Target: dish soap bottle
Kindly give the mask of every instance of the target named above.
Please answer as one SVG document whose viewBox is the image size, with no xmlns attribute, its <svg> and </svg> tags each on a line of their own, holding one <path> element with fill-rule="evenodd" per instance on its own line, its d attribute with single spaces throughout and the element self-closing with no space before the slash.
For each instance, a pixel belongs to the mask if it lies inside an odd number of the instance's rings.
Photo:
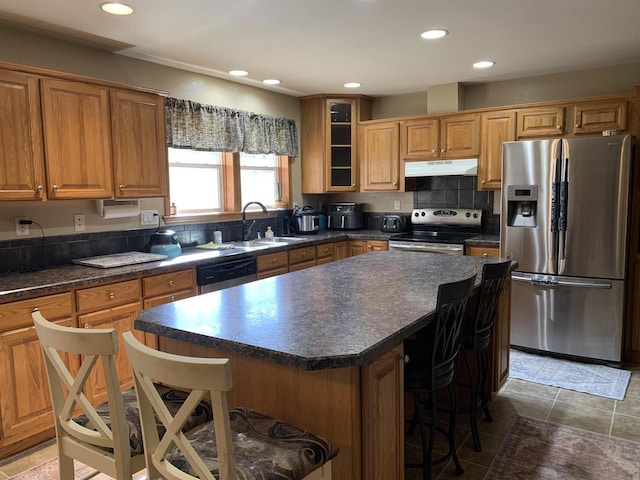
<svg viewBox="0 0 640 480">
<path fill-rule="evenodd" d="M 270 241 L 274 241 L 274 232 L 272 231 L 271 226 L 267 226 L 267 228 L 265 232 L 265 239 L 266 239 Z"/>
</svg>

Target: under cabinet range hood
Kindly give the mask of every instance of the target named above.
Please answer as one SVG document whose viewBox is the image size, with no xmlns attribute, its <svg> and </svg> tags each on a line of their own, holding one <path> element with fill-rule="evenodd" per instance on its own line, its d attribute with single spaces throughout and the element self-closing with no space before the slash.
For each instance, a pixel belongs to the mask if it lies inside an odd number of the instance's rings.
<svg viewBox="0 0 640 480">
<path fill-rule="evenodd" d="M 462 160 L 448 160 L 426 161 L 405 161 L 405 177 L 445 176 L 450 175 L 477 175 L 477 159 L 464 159 Z"/>
</svg>

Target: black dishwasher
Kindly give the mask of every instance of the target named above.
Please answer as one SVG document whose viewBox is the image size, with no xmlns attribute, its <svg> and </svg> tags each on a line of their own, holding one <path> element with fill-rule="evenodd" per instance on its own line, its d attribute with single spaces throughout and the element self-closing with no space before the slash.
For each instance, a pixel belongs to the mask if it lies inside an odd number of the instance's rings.
<svg viewBox="0 0 640 480">
<path fill-rule="evenodd" d="M 199 294 L 202 294 L 227 288 L 250 282 L 256 280 L 256 261 L 255 257 L 245 258 L 218 262 L 197 267 L 197 281 Z"/>
</svg>

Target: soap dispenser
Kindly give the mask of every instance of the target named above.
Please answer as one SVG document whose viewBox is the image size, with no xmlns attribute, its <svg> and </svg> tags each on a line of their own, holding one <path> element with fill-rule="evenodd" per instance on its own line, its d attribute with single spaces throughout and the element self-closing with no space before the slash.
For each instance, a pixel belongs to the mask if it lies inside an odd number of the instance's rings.
<svg viewBox="0 0 640 480">
<path fill-rule="evenodd" d="M 267 226 L 265 233 L 265 239 L 270 241 L 274 241 L 274 233 L 271 228 L 271 226 Z"/>
</svg>

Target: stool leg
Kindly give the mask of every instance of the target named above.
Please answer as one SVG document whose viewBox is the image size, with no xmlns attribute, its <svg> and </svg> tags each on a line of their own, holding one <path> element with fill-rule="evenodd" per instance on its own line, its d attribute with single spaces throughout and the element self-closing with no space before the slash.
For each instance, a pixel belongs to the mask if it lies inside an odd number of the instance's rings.
<svg viewBox="0 0 640 480">
<path fill-rule="evenodd" d="M 432 427 L 429 432 L 429 437 L 427 441 L 426 426 L 424 417 L 420 409 L 420 394 L 414 391 L 413 395 L 415 412 L 414 410 L 414 418 L 412 421 L 417 420 L 417 423 L 420 429 L 422 452 L 422 460 L 423 480 L 431 480 L 431 458 L 434 440 L 435 423 L 432 422 Z M 435 422 L 435 402 L 431 400 L 432 409 L 431 407 L 432 417 L 431 421 Z"/>
<path fill-rule="evenodd" d="M 477 413 L 478 397 L 477 399 L 478 385 L 475 380 L 469 357 L 469 353 L 465 352 L 463 354 L 469 377 L 470 389 L 470 424 L 472 433 L 472 437 L 475 451 L 480 452 L 482 451 L 477 424 Z M 478 367 L 479 375 L 480 377 L 480 360 L 479 355 L 476 355 L 476 359 Z"/>
<path fill-rule="evenodd" d="M 479 364 L 482 368 L 479 374 L 479 390 L 481 401 L 481 407 L 488 422 L 492 422 L 493 420 L 488 408 L 489 400 L 486 387 L 488 382 L 489 364 L 490 357 L 488 352 L 486 349 L 478 352 L 479 360 Z"/>
<path fill-rule="evenodd" d="M 448 440 L 450 452 L 456 468 L 456 475 L 462 475 L 464 472 L 457 455 L 455 444 L 455 431 L 457 419 L 458 402 L 456 382 L 452 382 L 449 384 L 450 402 L 450 413 Z"/>
</svg>

